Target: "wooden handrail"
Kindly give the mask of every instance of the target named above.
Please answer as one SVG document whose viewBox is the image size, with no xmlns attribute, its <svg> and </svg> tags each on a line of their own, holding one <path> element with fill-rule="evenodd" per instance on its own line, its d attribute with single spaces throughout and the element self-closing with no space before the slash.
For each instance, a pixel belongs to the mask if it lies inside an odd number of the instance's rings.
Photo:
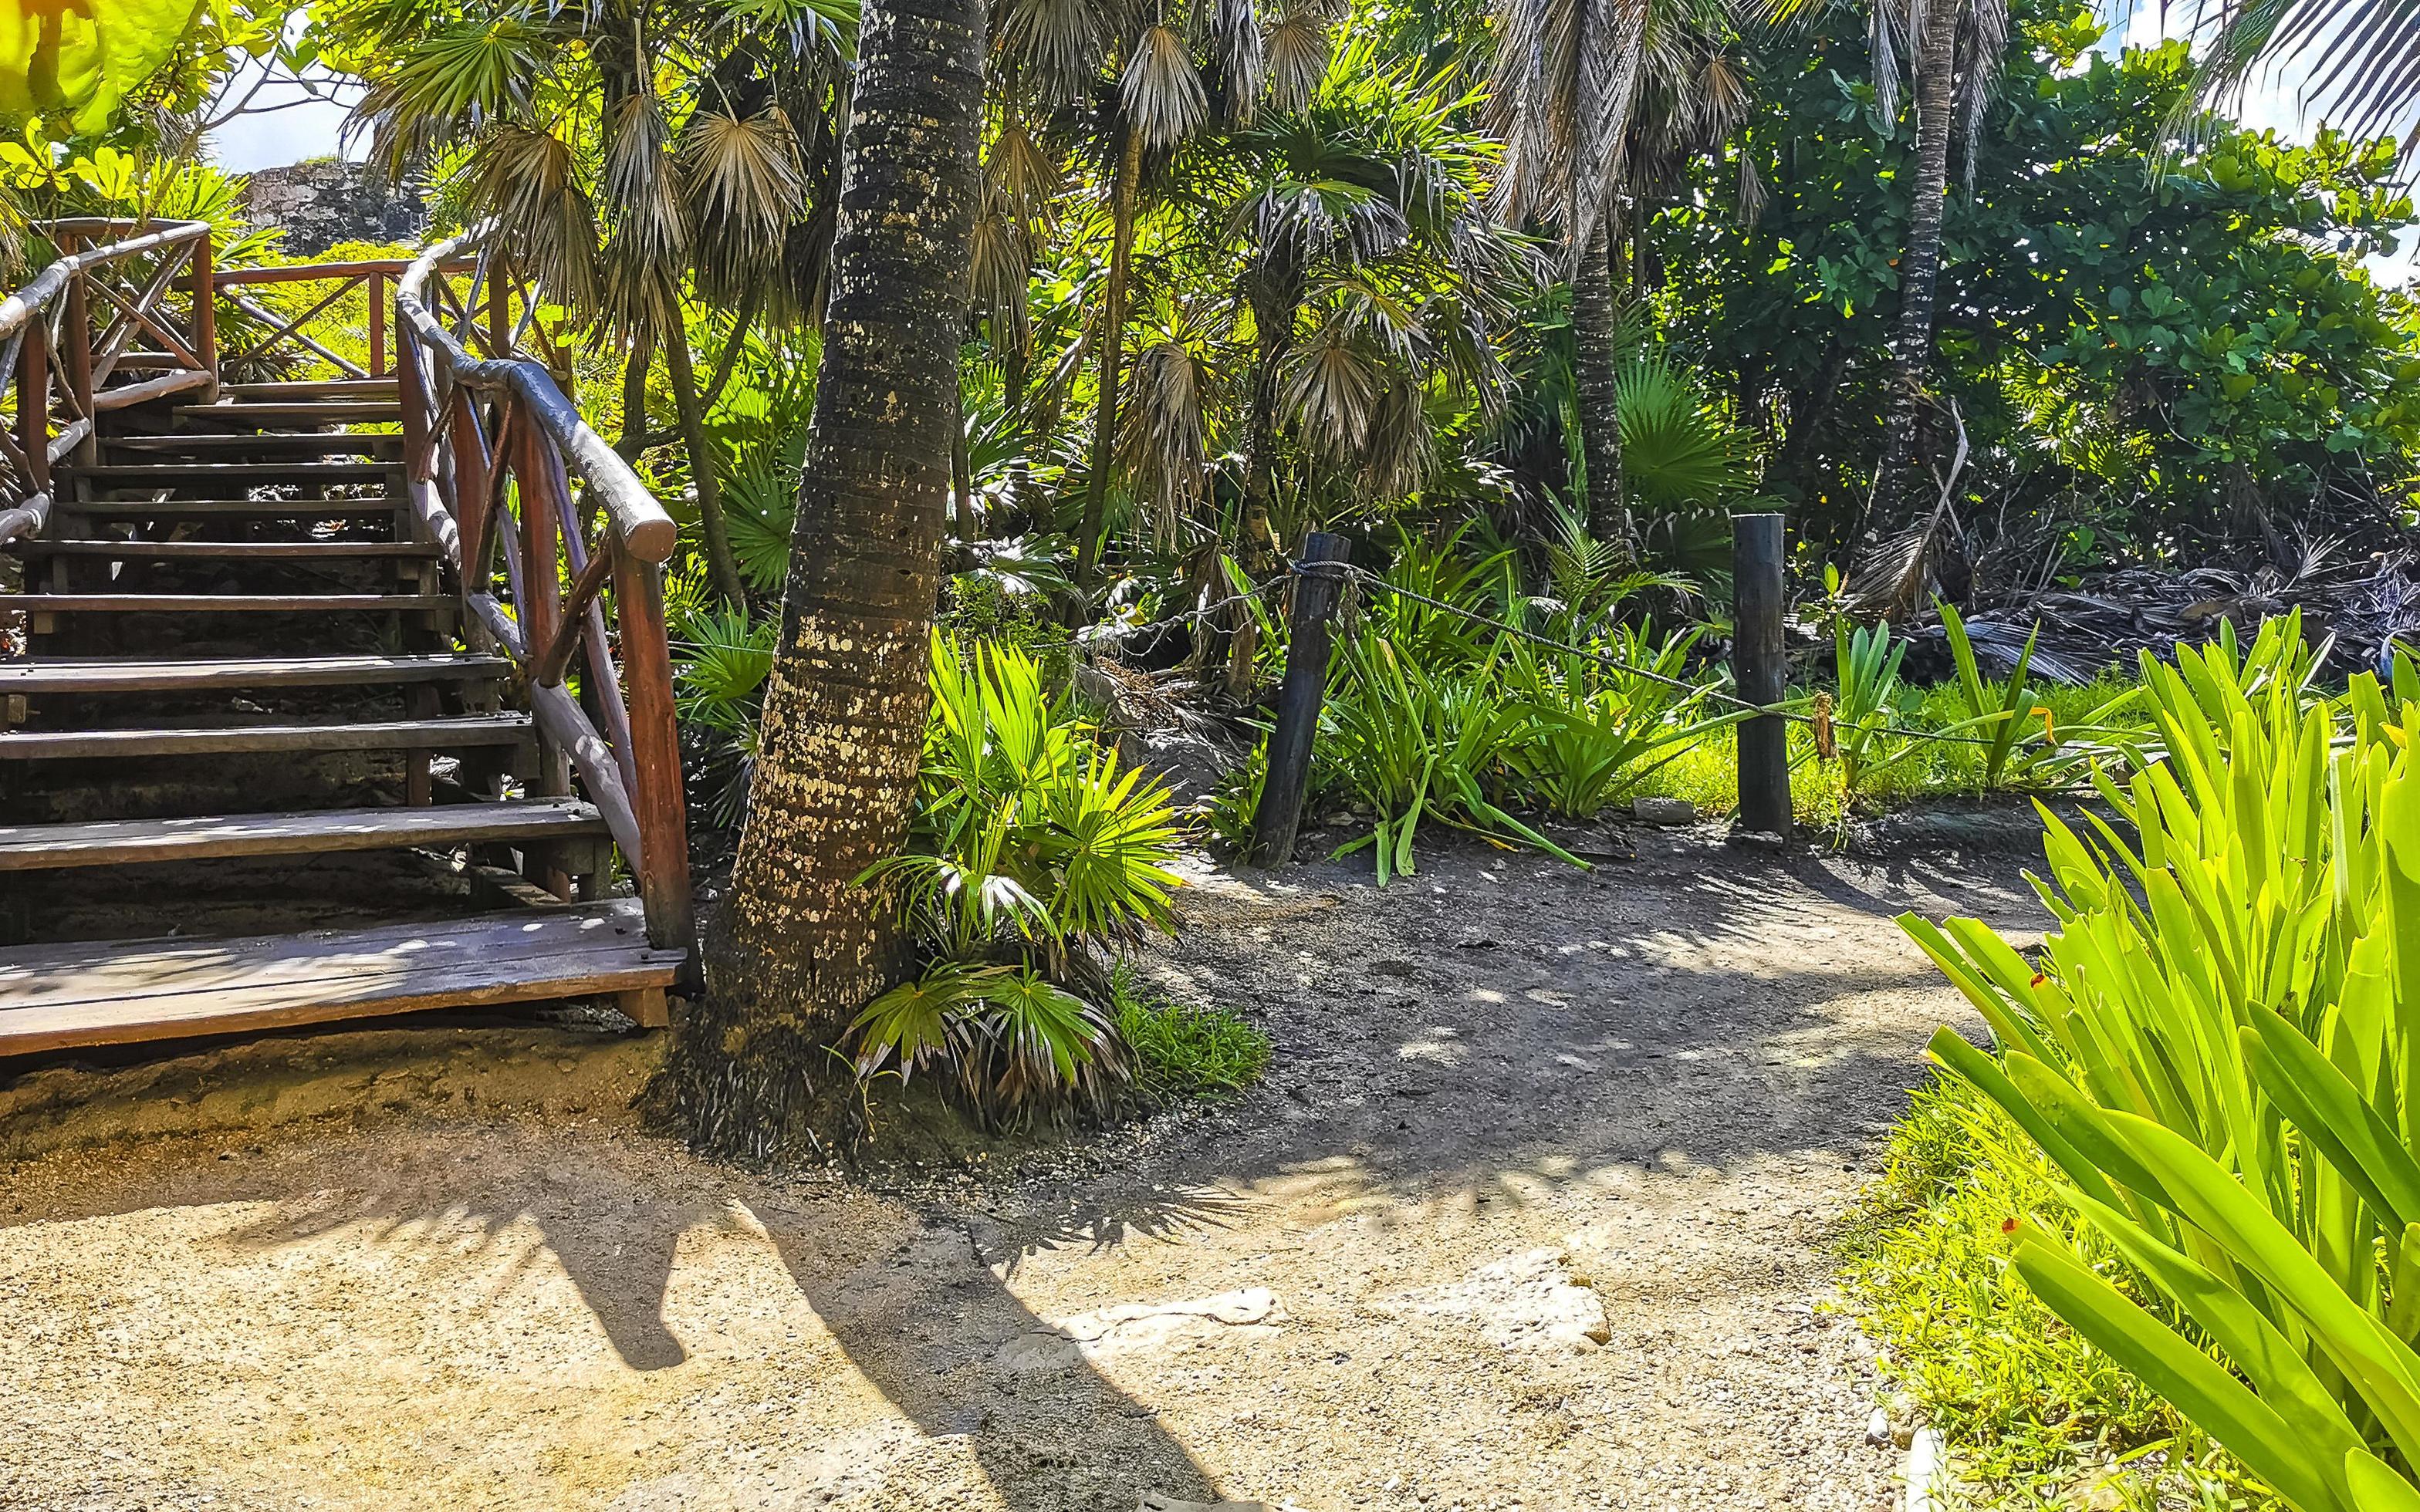
<svg viewBox="0 0 2420 1512">
<path fill-rule="evenodd" d="M 410 327 L 408 336 L 437 360 L 440 371 L 428 376 L 483 393 L 509 389 L 571 465 L 586 478 L 603 503 L 614 532 L 626 550 L 650 564 L 666 562 L 677 545 L 677 525 L 621 455 L 585 423 L 543 364 L 523 358 L 476 358 L 433 316 L 420 293 L 439 265 L 486 235 L 483 227 L 442 242 L 413 262 L 397 282 L 395 300 L 401 323 Z"/>
<path fill-rule="evenodd" d="M 539 789 L 559 792 L 573 771 L 629 864 L 655 946 L 689 948 L 693 942 L 686 817 L 660 566 L 677 546 L 677 526 L 625 460 L 582 420 L 546 365 L 514 350 L 513 285 L 496 257 L 479 256 L 467 299 L 439 275 L 486 237 L 476 230 L 434 246 L 394 278 L 394 361 L 400 397 L 408 501 L 455 566 L 468 624 L 515 665 L 540 737 Z M 459 315 L 459 335 L 437 316 L 441 305 Z M 593 547 L 583 539 L 593 515 L 599 533 Z M 490 355 L 475 354 L 465 338 L 473 332 Z M 575 471 L 587 486 L 576 499 L 570 482 Z"/>
<path fill-rule="evenodd" d="M 53 506 L 51 467 L 72 454 L 92 455 L 101 413 L 175 392 L 216 386 L 214 323 L 210 318 L 210 227 L 204 222 L 158 223 L 89 217 L 56 221 L 46 225 L 60 254 L 29 283 L 0 301 L 0 338 L 15 360 L 0 362 L 0 397 L 14 390 L 18 402 L 14 439 L 7 449 L 17 471 L 17 497 L 0 500 L 0 544 L 38 532 Z M 181 367 L 140 383 L 104 390 L 133 331 L 146 328 L 163 340 Z M 89 278 L 93 270 L 149 253 L 178 249 L 131 300 Z M 172 285 L 196 292 L 194 345 L 176 340 L 156 310 L 160 295 Z M 88 291 L 96 288 L 120 312 L 97 363 Z M 52 435 L 54 367 L 65 386 L 57 393 L 74 418 Z M 172 276 L 177 263 L 189 258 L 194 271 L 179 286 Z M 77 241 L 108 236 L 119 239 L 79 248 Z M 53 325 L 57 325 L 60 348 L 54 352 Z"/>
</svg>

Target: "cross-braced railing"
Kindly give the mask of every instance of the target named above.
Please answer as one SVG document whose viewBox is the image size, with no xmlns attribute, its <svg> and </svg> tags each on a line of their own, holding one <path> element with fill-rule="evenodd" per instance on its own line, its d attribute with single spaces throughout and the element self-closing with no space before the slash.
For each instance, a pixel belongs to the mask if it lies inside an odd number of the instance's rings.
<svg viewBox="0 0 2420 1512">
<path fill-rule="evenodd" d="M 0 398 L 15 397 L 14 424 L 1 430 L 0 543 L 39 532 L 51 511 L 53 466 L 70 457 L 89 461 L 96 454 L 101 416 L 178 393 L 213 393 L 219 373 L 209 227 L 204 223 L 141 224 L 95 218 L 57 221 L 47 227 L 58 255 L 36 278 L 0 302 Z"/>
<path fill-rule="evenodd" d="M 539 782 L 567 792 L 566 765 L 576 771 L 627 859 L 644 906 L 652 944 L 687 947 L 692 933 L 686 826 L 661 567 L 677 544 L 676 525 L 623 458 L 588 426 L 543 363 L 517 355 L 516 337 L 532 316 L 524 297 L 521 328 L 513 324 L 514 289 L 500 259 L 481 250 L 467 297 L 437 274 L 441 267 L 481 245 L 476 231 L 440 244 L 405 270 L 395 286 L 406 474 L 412 508 L 456 565 L 472 633 L 489 636 L 518 669 L 544 745 Z M 448 303 L 458 323 L 451 332 L 437 313 Z"/>
<path fill-rule="evenodd" d="M 541 743 L 537 795 L 582 793 L 600 812 L 644 902 L 650 944 L 670 949 L 693 944 L 685 813 L 661 571 L 677 542 L 676 525 L 627 463 L 584 422 L 545 364 L 519 354 L 538 307 L 472 233 L 447 240 L 414 261 L 377 260 L 215 270 L 208 225 L 81 220 L 46 226 L 60 255 L 0 306 L 0 401 L 15 391 L 15 424 L 0 440 L 0 542 L 40 532 L 51 512 L 53 464 L 96 461 L 107 414 L 190 390 L 200 403 L 253 370 L 330 372 L 350 392 L 390 377 L 397 389 L 408 508 L 451 569 L 464 606 L 464 636 L 510 659 Z M 367 363 L 341 352 L 326 324 L 356 287 L 367 291 Z M 245 290 L 271 284 L 302 285 L 276 309 Z M 221 356 L 218 325 L 224 313 L 241 349 Z"/>
</svg>

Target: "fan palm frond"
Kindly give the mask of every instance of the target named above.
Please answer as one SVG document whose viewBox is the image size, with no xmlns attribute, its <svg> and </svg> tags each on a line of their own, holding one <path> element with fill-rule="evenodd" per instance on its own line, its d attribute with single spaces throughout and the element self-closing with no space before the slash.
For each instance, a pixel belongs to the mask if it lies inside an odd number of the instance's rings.
<svg viewBox="0 0 2420 1512">
<path fill-rule="evenodd" d="M 467 18 L 397 39 L 375 55 L 378 60 L 348 123 L 347 134 L 366 129 L 371 138 L 371 157 L 396 180 L 445 147 L 468 143 L 489 129 L 503 123 L 528 124 L 534 117 L 535 90 L 549 72 L 561 38 L 510 12 L 483 18 Z"/>
<path fill-rule="evenodd" d="M 770 274 L 787 224 L 805 208 L 805 177 L 798 139 L 786 114 L 775 105 L 747 116 L 704 108 L 693 114 L 681 133 L 680 159 L 699 244 L 701 280 L 719 297 L 741 298 L 752 283 Z"/>
<path fill-rule="evenodd" d="M 580 181 L 572 147 L 551 133 L 518 125 L 503 125 L 487 133 L 474 158 L 471 196 L 476 208 L 504 227 L 503 242 L 518 265 L 527 270 L 566 306 L 583 318 L 597 308 L 598 230 L 594 206 Z"/>
<path fill-rule="evenodd" d="M 671 133 L 656 98 L 649 91 L 635 92 L 614 108 L 601 181 L 613 216 L 604 250 L 604 300 L 606 316 L 623 332 L 663 329 L 670 321 L 681 270 L 688 256 L 689 229 L 669 147 Z"/>
<path fill-rule="evenodd" d="M 1331 54 L 1330 28 L 1326 20 L 1312 7 L 1298 3 L 1265 31 L 1263 43 L 1264 73 L 1269 105 L 1278 111 L 1291 113 L 1306 109 L 1328 72 Z"/>
<path fill-rule="evenodd" d="M 1146 148 L 1164 151 L 1191 135 L 1207 120 L 1208 100 L 1196 63 L 1180 32 L 1171 25 L 1161 23 L 1146 27 L 1136 40 L 1122 78 L 1122 96 L 1128 127 L 1138 134 Z"/>
<path fill-rule="evenodd" d="M 1096 0 L 1016 0 L 1001 29 L 1002 48 L 1048 100 L 1069 104 L 1082 99 L 1104 65 L 1112 30 L 1111 19 Z"/>
</svg>

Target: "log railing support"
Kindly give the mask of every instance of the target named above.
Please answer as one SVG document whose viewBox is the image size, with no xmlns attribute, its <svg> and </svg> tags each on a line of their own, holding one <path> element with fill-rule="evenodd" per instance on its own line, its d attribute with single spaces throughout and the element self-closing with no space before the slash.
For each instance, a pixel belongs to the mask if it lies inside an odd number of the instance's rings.
<svg viewBox="0 0 2420 1512">
<path fill-rule="evenodd" d="M 1759 705 L 1776 705 L 1787 694 L 1788 669 L 1784 634 L 1784 517 L 1776 513 L 1733 514 L 1735 628 L 1733 653 L 1734 675 L 1740 697 Z M 1792 821 L 1786 720 L 1778 715 L 1758 715 L 1744 720 L 1738 730 L 1738 827 L 1748 831 L 1788 836 Z"/>
</svg>

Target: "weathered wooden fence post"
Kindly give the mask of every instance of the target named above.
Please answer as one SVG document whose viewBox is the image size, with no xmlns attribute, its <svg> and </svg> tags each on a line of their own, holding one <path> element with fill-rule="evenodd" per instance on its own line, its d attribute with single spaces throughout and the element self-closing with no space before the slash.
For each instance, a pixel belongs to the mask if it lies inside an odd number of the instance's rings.
<svg viewBox="0 0 2420 1512">
<path fill-rule="evenodd" d="M 1740 697 L 1762 706 L 1777 703 L 1786 696 L 1788 669 L 1784 639 L 1784 517 L 1777 513 L 1745 513 L 1731 516 L 1734 536 L 1734 674 Z M 1792 826 L 1786 720 L 1779 716 L 1754 716 L 1738 727 L 1738 823 L 1742 829 L 1787 835 Z"/>
<path fill-rule="evenodd" d="M 1267 771 L 1254 818 L 1251 857 L 1263 866 L 1278 866 L 1290 861 L 1302 813 L 1331 647 L 1330 622 L 1341 597 L 1344 576 L 1340 566 L 1349 559 L 1349 542 L 1341 535 L 1314 531 L 1306 537 L 1302 561 L 1307 569 L 1295 579 L 1289 615 L 1290 636 L 1286 669 L 1280 694 L 1278 718 L 1269 741 Z M 1323 570 L 1324 563 L 1341 565 Z"/>
</svg>

